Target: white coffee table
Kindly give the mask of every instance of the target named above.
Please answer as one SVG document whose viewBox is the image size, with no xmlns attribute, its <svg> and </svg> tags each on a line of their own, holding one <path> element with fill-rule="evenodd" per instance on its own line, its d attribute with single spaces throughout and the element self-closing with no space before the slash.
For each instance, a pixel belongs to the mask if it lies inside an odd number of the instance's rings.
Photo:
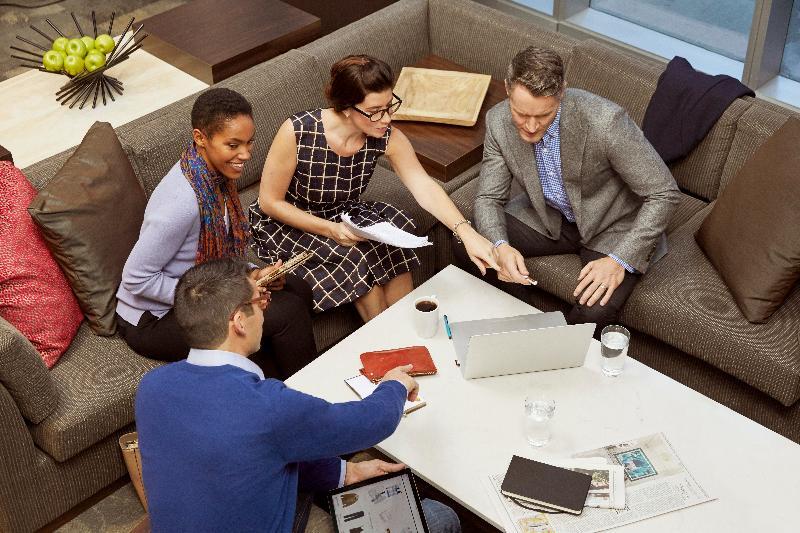
<svg viewBox="0 0 800 533">
<path fill-rule="evenodd" d="M 686 466 L 708 493 L 719 499 L 620 528 L 631 531 L 797 531 L 800 523 L 795 513 L 800 500 L 800 446 L 642 364 L 630 358 L 620 378 L 604 378 L 599 368 L 599 342 L 593 341 L 584 367 L 572 369 L 464 381 L 454 362 L 455 352 L 441 327 L 434 339 L 418 339 L 411 328 L 412 300 L 418 296 L 435 294 L 451 321 L 497 317 L 533 312 L 537 310 L 450 265 L 368 324 L 359 329 L 288 380 L 287 385 L 334 402 L 354 400 L 354 395 L 342 380 L 358 373 L 360 352 L 419 344 L 428 346 L 440 373 L 419 378 L 421 393 L 429 404 L 404 418 L 395 434 L 377 446 L 382 452 L 410 466 L 421 477 L 499 529 L 501 523 L 480 479 L 489 473 L 503 472 L 513 453 L 533 458 L 566 458 L 574 453 L 663 431 Z M 534 449 L 524 440 L 522 418 L 523 400 L 530 387 L 548 387 L 557 402 L 552 441 L 543 449 Z"/>
<path fill-rule="evenodd" d="M 56 101 L 55 93 L 68 81 L 67 77 L 31 70 L 0 83 L 0 144 L 11 152 L 16 166 L 21 169 L 80 143 L 90 126 L 96 121 L 106 121 L 117 127 L 208 87 L 205 83 L 140 49 L 133 53 L 129 59 L 108 70 L 108 74 L 124 82 L 123 95 L 114 94 L 116 100 L 103 107 L 100 95 L 97 106 L 93 110 L 91 96 L 82 110 L 78 108 L 80 102 L 70 109 Z"/>
</svg>

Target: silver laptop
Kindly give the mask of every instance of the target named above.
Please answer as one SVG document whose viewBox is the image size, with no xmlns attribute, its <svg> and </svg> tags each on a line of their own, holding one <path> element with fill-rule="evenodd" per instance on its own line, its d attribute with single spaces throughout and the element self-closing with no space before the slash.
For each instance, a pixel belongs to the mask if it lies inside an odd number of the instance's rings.
<svg viewBox="0 0 800 533">
<path fill-rule="evenodd" d="M 562 312 L 549 312 L 501 318 L 450 323 L 451 330 L 458 363 L 465 379 L 577 367 L 583 365 L 595 327 L 594 323 L 568 325 Z"/>
</svg>

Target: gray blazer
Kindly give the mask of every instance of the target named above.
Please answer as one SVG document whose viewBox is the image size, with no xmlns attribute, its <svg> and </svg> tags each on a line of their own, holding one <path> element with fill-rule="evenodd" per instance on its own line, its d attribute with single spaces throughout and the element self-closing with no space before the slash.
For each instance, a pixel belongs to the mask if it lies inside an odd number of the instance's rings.
<svg viewBox="0 0 800 533">
<path fill-rule="evenodd" d="M 678 188 L 668 168 L 637 126 L 619 105 L 584 90 L 568 88 L 562 100 L 560 127 L 562 175 L 566 191 L 573 209 L 583 245 L 587 248 L 607 255 L 614 254 L 643 274 L 650 264 L 666 253 L 665 228 L 679 201 Z M 476 229 L 493 242 L 508 238 L 505 221 L 506 211 L 536 231 L 555 240 L 561 235 L 561 213 L 546 204 L 538 174 L 533 146 L 521 139 L 512 121 L 509 105 L 506 99 L 487 112 L 484 151 L 474 212 Z M 513 179 L 519 184 L 524 192 L 510 200 Z"/>
</svg>

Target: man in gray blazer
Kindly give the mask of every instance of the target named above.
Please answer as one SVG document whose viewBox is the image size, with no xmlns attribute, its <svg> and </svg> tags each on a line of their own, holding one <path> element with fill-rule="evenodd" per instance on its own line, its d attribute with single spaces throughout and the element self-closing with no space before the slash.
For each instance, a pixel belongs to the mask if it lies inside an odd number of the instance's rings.
<svg viewBox="0 0 800 533">
<path fill-rule="evenodd" d="M 523 257 L 573 253 L 578 254 L 583 264 L 574 289 L 575 305 L 566 318 L 571 323 L 596 322 L 599 328 L 616 321 L 619 311 L 649 265 L 666 253 L 665 228 L 680 199 L 677 186 L 665 164 L 621 106 L 588 92 L 565 87 L 562 59 L 552 50 L 530 47 L 514 56 L 505 81 L 509 98 L 487 112 L 484 154 L 473 215 L 478 231 L 494 243 L 496 259 L 501 268 L 496 277 L 503 282 L 527 285 L 532 282 Z M 521 192 L 512 198 L 512 186 L 515 182 Z M 462 260 L 465 253 L 456 245 L 457 259 Z"/>
</svg>

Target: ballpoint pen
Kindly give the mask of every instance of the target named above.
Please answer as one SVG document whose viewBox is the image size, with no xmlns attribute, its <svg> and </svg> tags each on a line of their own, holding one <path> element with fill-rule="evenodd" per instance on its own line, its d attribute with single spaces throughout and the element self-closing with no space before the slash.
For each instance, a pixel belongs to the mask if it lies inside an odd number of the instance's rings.
<svg viewBox="0 0 800 533">
<path fill-rule="evenodd" d="M 448 318 L 446 314 L 443 314 L 443 318 L 446 332 L 448 337 L 448 339 L 452 339 L 452 332 L 450 327 Z"/>
</svg>

